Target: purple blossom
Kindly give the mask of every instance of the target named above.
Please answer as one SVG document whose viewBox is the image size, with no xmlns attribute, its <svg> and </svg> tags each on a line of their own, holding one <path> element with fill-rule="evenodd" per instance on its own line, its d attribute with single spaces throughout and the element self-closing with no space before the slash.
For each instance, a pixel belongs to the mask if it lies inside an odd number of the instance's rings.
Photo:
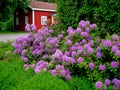
<svg viewBox="0 0 120 90">
<path fill-rule="evenodd" d="M 63 38 L 63 34 L 59 34 L 58 37 L 58 39 L 62 39 Z"/>
<path fill-rule="evenodd" d="M 79 63 L 83 62 L 85 60 L 81 57 L 79 57 L 77 61 Z"/>
<path fill-rule="evenodd" d="M 100 43 L 100 38 L 99 36 L 96 40 L 97 43 Z"/>
<path fill-rule="evenodd" d="M 96 55 L 97 58 L 101 58 L 102 57 L 102 53 L 101 52 L 97 52 Z"/>
<path fill-rule="evenodd" d="M 84 44 L 84 49 L 86 49 L 90 48 L 89 44 Z"/>
<path fill-rule="evenodd" d="M 87 21 L 85 22 L 88 27 L 90 25 L 90 21 Z"/>
<path fill-rule="evenodd" d="M 102 43 L 104 47 L 108 47 L 112 46 L 112 44 L 111 40 L 107 39 L 109 40 L 102 40 Z"/>
<path fill-rule="evenodd" d="M 87 43 L 88 42 L 84 39 L 80 42 L 83 44 Z"/>
<path fill-rule="evenodd" d="M 38 30 L 37 29 L 37 27 L 33 24 L 31 24 L 32 31 Z"/>
<path fill-rule="evenodd" d="M 105 65 L 100 64 L 99 69 L 99 70 L 104 71 L 106 69 Z"/>
<path fill-rule="evenodd" d="M 28 62 L 28 58 L 23 56 L 22 55 L 22 59 L 26 62 Z"/>
<path fill-rule="evenodd" d="M 90 29 L 95 29 L 96 28 L 96 24 L 92 24 L 91 26 L 90 24 Z"/>
<path fill-rule="evenodd" d="M 29 69 L 29 65 L 28 64 L 24 64 L 24 69 L 27 70 Z"/>
<path fill-rule="evenodd" d="M 70 56 L 70 52 L 68 50 L 67 52 L 66 50 L 65 55 Z"/>
<path fill-rule="evenodd" d="M 86 37 L 88 37 L 89 34 L 86 32 L 81 32 L 81 36 Z"/>
<path fill-rule="evenodd" d="M 72 43 L 72 42 L 69 38 L 66 42 L 66 43 L 69 47 Z"/>
<path fill-rule="evenodd" d="M 25 26 L 25 30 L 29 32 L 30 32 L 30 24 L 28 24 Z"/>
<path fill-rule="evenodd" d="M 82 30 L 81 28 L 77 28 L 77 30 L 75 30 L 76 33 L 81 34 Z"/>
<path fill-rule="evenodd" d="M 113 35 L 112 40 L 118 40 L 119 38 L 119 36 L 117 35 Z"/>
<path fill-rule="evenodd" d="M 101 50 L 102 49 L 98 46 L 96 49 L 97 52 L 100 52 Z"/>
<path fill-rule="evenodd" d="M 73 58 L 71 58 L 70 61 L 71 64 L 73 64 L 77 61 Z"/>
<path fill-rule="evenodd" d="M 86 26 L 86 22 L 83 20 L 82 19 L 79 23 L 79 26 L 83 28 L 87 27 Z"/>
<path fill-rule="evenodd" d="M 90 28 L 88 27 L 84 29 L 86 30 L 85 31 L 88 33 L 90 32 Z"/>
<path fill-rule="evenodd" d="M 77 53 L 78 55 L 82 53 L 83 50 L 81 49 L 82 50 L 78 50 Z"/>
<path fill-rule="evenodd" d="M 111 81 L 109 79 L 105 79 L 104 83 L 106 84 L 104 85 L 108 85 L 106 86 L 110 85 Z"/>
<path fill-rule="evenodd" d="M 93 48 L 89 47 L 87 50 L 88 53 L 91 54 L 94 52 Z"/>
<path fill-rule="evenodd" d="M 76 56 L 76 52 L 74 50 L 71 54 L 74 59 Z"/>
<path fill-rule="evenodd" d="M 94 69 L 95 66 L 93 62 L 91 62 L 90 64 L 89 62 L 89 67 L 90 69 Z"/>
<path fill-rule="evenodd" d="M 40 42 L 39 44 L 42 49 L 44 46 L 44 42 Z"/>
<path fill-rule="evenodd" d="M 60 75 L 63 76 L 67 73 L 66 72 L 65 70 L 61 70 Z"/>
<path fill-rule="evenodd" d="M 116 50 L 116 52 L 115 52 L 117 56 L 119 56 L 120 58 L 120 50 Z"/>
<path fill-rule="evenodd" d="M 96 83 L 96 88 L 98 89 L 102 88 L 102 82 L 98 81 Z"/>
<path fill-rule="evenodd" d="M 73 47 L 70 47 L 70 51 L 75 51 L 77 48 L 75 46 L 71 46 Z"/>
<path fill-rule="evenodd" d="M 56 76 L 57 75 L 57 71 L 56 70 L 52 70 L 52 72 L 51 70 L 52 76 Z"/>
<path fill-rule="evenodd" d="M 66 74 L 66 80 L 70 80 L 71 78 L 72 77 L 68 74 L 67 76 Z"/>
<path fill-rule="evenodd" d="M 118 62 L 116 61 L 112 61 L 110 64 L 112 68 L 117 68 L 118 66 Z"/>
<path fill-rule="evenodd" d="M 79 43 L 77 41 L 74 46 L 77 47 L 79 47 Z"/>
<path fill-rule="evenodd" d="M 118 49 L 118 47 L 116 46 L 112 46 L 111 50 L 112 52 L 116 52 Z M 119 52 L 119 51 L 118 50 L 118 52 Z M 119 54 L 118 53 L 118 55 L 119 55 Z"/>
</svg>

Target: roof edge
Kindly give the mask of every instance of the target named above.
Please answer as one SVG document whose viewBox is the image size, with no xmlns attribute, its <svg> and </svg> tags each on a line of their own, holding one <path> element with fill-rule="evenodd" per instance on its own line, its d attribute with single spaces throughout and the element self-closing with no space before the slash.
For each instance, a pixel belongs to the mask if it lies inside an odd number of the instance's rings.
<svg viewBox="0 0 120 90">
<path fill-rule="evenodd" d="M 29 5 L 28 7 L 33 10 L 44 11 L 56 12 L 56 10 L 46 9 L 34 8 Z"/>
</svg>

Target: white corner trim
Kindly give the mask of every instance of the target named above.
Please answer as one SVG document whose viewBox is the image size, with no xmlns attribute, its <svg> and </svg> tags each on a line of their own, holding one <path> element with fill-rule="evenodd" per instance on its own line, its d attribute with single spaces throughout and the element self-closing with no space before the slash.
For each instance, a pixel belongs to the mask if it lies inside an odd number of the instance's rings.
<svg viewBox="0 0 120 90">
<path fill-rule="evenodd" d="M 56 12 L 56 10 L 46 9 L 34 8 L 31 7 L 31 6 L 27 6 L 33 10 L 44 11 Z"/>
<path fill-rule="evenodd" d="M 34 10 L 32 10 L 32 22 L 33 26 L 35 24 L 34 21 L 35 23 L 34 18 Z"/>
</svg>

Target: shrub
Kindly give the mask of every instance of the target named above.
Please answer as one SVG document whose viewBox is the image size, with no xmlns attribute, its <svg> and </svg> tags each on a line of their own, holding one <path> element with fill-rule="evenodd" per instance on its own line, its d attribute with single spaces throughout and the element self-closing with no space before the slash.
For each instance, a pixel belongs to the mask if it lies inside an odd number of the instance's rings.
<svg viewBox="0 0 120 90">
<path fill-rule="evenodd" d="M 70 90 L 68 85 L 60 79 L 59 79 L 56 77 L 52 77 L 50 73 L 40 73 L 36 75 L 33 75 L 35 76 L 27 80 L 22 84 L 19 84 L 15 90 L 32 90 L 30 89 L 35 90 Z"/>
<path fill-rule="evenodd" d="M 70 85 L 71 90 L 95 90 L 94 85 L 94 83 L 89 81 L 87 78 L 83 77 L 73 77 L 68 81 L 67 82 L 69 87 Z"/>
<path fill-rule="evenodd" d="M 120 53 L 119 46 L 120 48 L 119 36 L 115 34 L 113 36 L 109 36 L 109 35 L 104 39 L 100 39 L 100 37 L 96 38 L 91 36 L 91 31 L 95 29 L 97 27 L 96 24 L 91 24 L 89 23 L 91 22 L 82 20 L 83 21 L 80 21 L 78 26 L 77 29 L 73 29 L 72 27 L 68 27 L 67 34 L 68 35 L 63 38 L 63 33 L 58 35 L 57 37 L 53 37 L 51 36 L 54 31 L 49 29 L 50 28 L 45 27 L 44 30 L 39 30 L 37 34 L 34 34 L 36 29 L 36 26 L 28 24 L 25 28 L 29 33 L 28 37 L 23 37 L 16 39 L 17 40 L 13 43 L 14 49 L 15 47 L 14 53 L 19 54 L 26 64 L 25 65 L 25 69 L 27 69 L 31 66 L 36 74 L 37 73 L 44 71 L 51 72 L 53 76 L 57 76 L 65 78 L 66 80 L 70 80 L 72 74 L 73 75 L 77 75 L 84 76 L 88 77 L 88 79 L 94 82 L 96 82 L 96 88 L 107 88 L 107 87 L 104 83 L 102 86 L 102 81 L 103 83 L 105 79 L 109 79 L 114 81 L 115 76 L 116 77 L 115 82 L 113 82 L 114 88 L 118 88 L 120 87 L 119 82 L 120 81 L 118 77 L 119 77 L 120 73 L 118 71 L 120 70 L 119 63 Z M 100 82 L 100 87 L 99 85 Z"/>
<path fill-rule="evenodd" d="M 20 82 L 22 84 L 24 81 L 32 77 L 34 72 L 32 71 L 34 70 L 31 70 L 25 71 L 23 67 L 23 62 L 20 60 L 15 60 L 14 62 L 14 60 L 10 62 L 6 61 L 0 61 L 0 72 L 1 70 L 0 77 L 0 90 L 11 90 L 14 88 L 12 87 L 16 87 Z"/>
</svg>

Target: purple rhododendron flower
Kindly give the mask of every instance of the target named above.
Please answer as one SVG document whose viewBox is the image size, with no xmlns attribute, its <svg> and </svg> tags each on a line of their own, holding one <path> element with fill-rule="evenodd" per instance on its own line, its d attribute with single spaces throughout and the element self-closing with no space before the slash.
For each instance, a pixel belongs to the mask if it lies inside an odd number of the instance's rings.
<svg viewBox="0 0 120 90">
<path fill-rule="evenodd" d="M 66 73 L 66 71 L 65 70 L 61 70 L 60 75 L 64 76 Z"/>
<path fill-rule="evenodd" d="M 119 56 L 120 58 L 120 50 L 116 50 L 116 52 L 115 52 L 117 56 Z"/>
<path fill-rule="evenodd" d="M 83 44 L 87 43 L 88 42 L 84 39 L 80 42 Z"/>
<path fill-rule="evenodd" d="M 84 49 L 88 49 L 90 47 L 89 44 L 84 44 Z"/>
<path fill-rule="evenodd" d="M 118 47 L 116 46 L 112 46 L 111 50 L 112 52 L 116 52 L 118 49 Z"/>
<path fill-rule="evenodd" d="M 83 62 L 85 60 L 81 57 L 79 57 L 77 61 L 79 63 Z"/>
<path fill-rule="evenodd" d="M 72 77 L 68 74 L 67 76 L 66 74 L 66 80 L 70 80 L 71 78 Z"/>
<path fill-rule="evenodd" d="M 118 66 L 118 62 L 116 61 L 112 61 L 110 64 L 112 68 L 117 68 Z"/>
<path fill-rule="evenodd" d="M 97 58 L 101 58 L 102 57 L 102 53 L 101 52 L 97 52 L 96 55 Z"/>
<path fill-rule="evenodd" d="M 106 86 L 110 85 L 111 81 L 109 79 L 105 79 L 104 83 L 106 84 L 104 85 L 108 85 Z"/>
<path fill-rule="evenodd" d="M 32 30 L 33 31 L 37 30 L 37 27 L 33 24 L 31 24 Z"/>
<path fill-rule="evenodd" d="M 88 27 L 90 25 L 90 21 L 87 21 L 85 22 Z"/>
<path fill-rule="evenodd" d="M 91 62 L 90 64 L 89 62 L 89 67 L 90 69 L 94 69 L 95 66 L 93 62 Z"/>
<path fill-rule="evenodd" d="M 81 36 L 86 37 L 88 37 L 89 34 L 86 32 L 81 32 Z"/>
<path fill-rule="evenodd" d="M 85 31 L 88 33 L 90 32 L 90 28 L 88 27 L 84 29 L 86 30 Z"/>
<path fill-rule="evenodd" d="M 57 75 L 57 71 L 56 70 L 52 70 L 52 72 L 51 70 L 52 76 L 56 76 Z"/>
<path fill-rule="evenodd" d="M 69 47 L 72 43 L 72 42 L 69 38 L 66 42 L 66 43 Z"/>
<path fill-rule="evenodd" d="M 98 81 L 96 83 L 96 88 L 98 89 L 102 88 L 102 82 Z"/>
<path fill-rule="evenodd" d="M 25 30 L 29 32 L 30 32 L 30 24 L 28 24 L 25 26 Z"/>
<path fill-rule="evenodd" d="M 81 34 L 82 30 L 81 28 L 77 28 L 77 30 L 75 30 L 76 33 Z"/>
<path fill-rule="evenodd" d="M 105 65 L 100 64 L 99 69 L 100 70 L 104 71 L 106 69 Z"/>
<path fill-rule="evenodd" d="M 119 36 L 117 35 L 113 35 L 112 39 L 114 40 L 118 40 L 119 38 Z"/>
<path fill-rule="evenodd" d="M 76 56 L 76 52 L 74 50 L 71 54 L 74 59 Z"/>
<path fill-rule="evenodd" d="M 91 54 L 94 52 L 93 48 L 89 47 L 87 50 L 88 53 Z"/>
<path fill-rule="evenodd" d="M 92 29 L 96 28 L 96 24 L 92 24 L 91 26 L 90 24 L 90 29 Z"/>
<path fill-rule="evenodd" d="M 107 39 L 109 40 L 102 40 L 102 43 L 104 47 L 108 47 L 112 46 L 112 44 L 111 40 Z"/>
</svg>

